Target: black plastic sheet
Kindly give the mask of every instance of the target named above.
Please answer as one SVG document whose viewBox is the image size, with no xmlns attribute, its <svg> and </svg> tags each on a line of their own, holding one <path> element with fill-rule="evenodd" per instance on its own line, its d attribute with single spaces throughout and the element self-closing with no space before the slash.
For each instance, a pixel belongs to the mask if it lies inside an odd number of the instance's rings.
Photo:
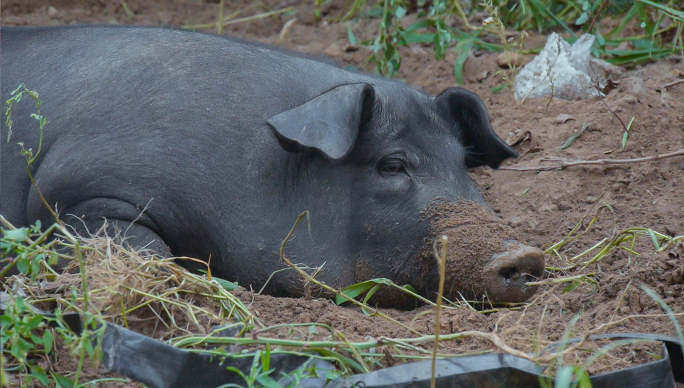
<svg viewBox="0 0 684 388">
<path fill-rule="evenodd" d="M 109 370 L 156 388 L 187 387 L 215 387 L 226 384 L 236 384 L 242 386 L 246 384 L 245 380 L 236 373 L 227 369 L 228 365 L 237 369 L 248 375 L 252 364 L 252 357 L 218 357 L 179 349 L 113 324 L 108 324 L 102 340 L 103 365 Z M 322 387 L 326 381 L 324 376 L 326 371 L 334 369 L 333 365 L 323 360 L 305 356 L 282 354 L 270 354 L 270 367 L 276 370 L 270 375 L 276 379 L 283 373 L 287 374 L 300 367 L 310 368 L 313 363 L 319 377 L 303 379 L 296 385 L 306 387 Z M 287 376 L 278 381 L 282 385 L 293 383 Z"/>
<path fill-rule="evenodd" d="M 508 354 L 488 354 L 460 357 L 438 360 L 436 364 L 436 386 L 441 387 L 469 386 L 476 387 L 539 387 L 543 368 L 528 360 Z M 620 334 L 595 335 L 592 339 L 622 339 L 629 338 L 663 341 L 661 359 L 656 361 L 621 370 L 601 374 L 589 377 L 593 388 L 615 387 L 628 388 L 675 388 L 675 381 L 684 382 L 681 378 L 684 367 L 682 360 L 682 349 L 676 338 L 649 334 Z M 421 361 L 345 378 L 339 378 L 327 386 L 331 388 L 354 387 L 429 387 L 431 376 L 431 361 Z M 574 338 L 570 343 L 578 341 Z"/>
<path fill-rule="evenodd" d="M 110 370 L 155 387 L 213 387 L 225 384 L 245 384 L 243 379 L 225 368 L 232 365 L 248 375 L 251 365 L 251 358 L 228 357 L 221 359 L 176 348 L 109 323 L 102 342 L 104 365 Z M 436 368 L 436 381 L 438 387 L 468 386 L 483 387 L 539 387 L 543 368 L 528 360 L 508 354 L 487 354 L 437 360 Z M 430 387 L 431 361 L 424 361 L 409 363 L 369 373 L 339 378 L 328 383 L 323 375 L 329 370 L 334 369 L 333 365 L 325 361 L 304 356 L 273 354 L 271 358 L 271 366 L 277 368 L 273 376 L 291 372 L 306 363 L 315 363 L 318 378 L 311 378 L 298 382 L 297 386 L 310 387 Z M 663 343 L 661 359 L 656 361 L 621 370 L 590 376 L 593 388 L 609 387 L 675 388 L 675 381 L 684 382 L 684 360 L 681 346 L 676 338 L 652 334 L 621 333 L 595 336 L 591 339 L 623 339 L 627 338 L 655 340 Z M 292 380 L 280 380 L 281 385 L 288 385 Z M 571 343 L 579 340 L 574 338 Z"/>
<path fill-rule="evenodd" d="M 238 374 L 226 368 L 233 367 L 248 375 L 252 365 L 252 357 L 240 357 L 236 354 L 221 357 L 180 349 L 113 324 L 108 323 L 102 339 L 103 365 L 109 370 L 156 388 L 215 387 L 227 384 L 246 385 L 244 379 Z M 431 378 L 431 360 L 404 364 L 364 374 L 338 378 L 332 381 L 326 380 L 326 373 L 335 369 L 334 365 L 326 361 L 308 356 L 273 353 L 270 358 L 270 367 L 276 369 L 269 375 L 284 386 L 294 385 L 295 381 L 288 374 L 299 368 L 315 371 L 315 376 L 295 382 L 297 387 L 429 387 Z M 438 387 L 468 386 L 479 387 L 539 387 L 543 368 L 528 360 L 508 354 L 486 354 L 436 360 L 436 382 Z M 675 388 L 675 382 L 684 383 L 684 357 L 682 346 L 677 338 L 653 334 L 629 333 L 618 333 L 592 336 L 593 340 L 610 339 L 642 339 L 659 341 L 663 343 L 661 359 L 629 368 L 591 376 L 590 380 L 593 388 L 612 387 Z M 61 317 L 75 334 L 82 331 L 81 318 L 76 314 L 66 314 Z M 542 353 L 555 350 L 559 345 L 550 345 Z M 568 343 L 580 341 L 572 338 Z"/>
</svg>

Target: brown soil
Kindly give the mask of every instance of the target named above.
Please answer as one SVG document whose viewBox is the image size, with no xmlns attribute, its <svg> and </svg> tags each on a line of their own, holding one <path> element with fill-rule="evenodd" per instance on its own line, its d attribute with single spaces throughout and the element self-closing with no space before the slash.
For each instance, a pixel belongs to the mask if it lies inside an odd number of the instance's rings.
<svg viewBox="0 0 684 388">
<path fill-rule="evenodd" d="M 671 58 L 625 70 L 617 88 L 602 99 L 576 101 L 529 99 L 519 105 L 509 89 L 493 95 L 489 89 L 502 84 L 495 54 L 475 52 L 467 60 L 464 71 L 465 87 L 479 94 L 487 106 L 494 128 L 503 139 L 525 139 L 515 145 L 522 156 L 505 167 L 549 165 L 546 159 L 585 160 L 604 158 L 636 158 L 684 149 L 684 83 L 666 88 L 662 85 L 684 77 L 682 57 Z M 535 246 L 547 247 L 563 238 L 587 214 L 591 215 L 582 221 L 583 228 L 589 224 L 597 202 L 608 205 L 600 208 L 598 220 L 588 233 L 547 257 L 547 266 L 566 268 L 569 258 L 629 227 L 647 227 L 671 236 L 684 235 L 684 159 L 680 157 L 645 163 L 607 166 L 581 166 L 539 173 L 479 168 L 470 173 L 494 211 L 525 240 Z M 639 288 L 643 283 L 657 292 L 678 316 L 679 325 L 684 325 L 684 250 L 681 243 L 657 255 L 649 237 L 640 237 L 633 249 L 638 255 L 621 248 L 583 270 L 554 271 L 551 276 L 590 274 L 598 285 L 586 283 L 564 293 L 567 284 L 542 286 L 530 304 L 521 309 L 501 309 L 485 313 L 464 306 L 444 310 L 440 325 L 442 334 L 475 331 L 495 333 L 516 350 L 532 352 L 561 339 L 574 315 L 581 314 L 571 333 L 640 332 L 674 335 L 673 325 L 657 304 Z M 128 16 L 119 2 L 83 1 L 56 1 L 52 10 L 38 0 L 11 0 L 2 2 L 2 25 L 48 25 L 78 23 L 193 24 L 213 22 L 218 14 L 218 4 L 195 1 L 170 1 L 130 0 L 126 2 L 135 16 Z M 348 48 L 346 25 L 314 21 L 310 4 L 271 0 L 266 2 L 273 10 L 293 4 L 299 13 L 227 25 L 225 33 L 311 53 L 324 53 L 345 64 L 363 66 L 370 51 L 365 46 Z M 266 325 L 295 322 L 319 322 L 329 324 L 353 341 L 384 337 L 409 338 L 413 334 L 379 317 L 368 317 L 356 308 L 335 306 L 332 301 L 276 298 L 241 290 L 236 293 Z M 403 63 L 398 77 L 433 94 L 456 84 L 451 66 L 456 57 L 451 52 L 444 61 L 435 61 L 430 47 L 418 45 L 400 50 Z M 621 348 L 599 359 L 591 368 L 592 373 L 618 369 L 653 360 L 652 353 L 660 354 L 658 345 Z M 425 306 L 412 311 L 382 310 L 387 314 L 425 334 L 434 333 L 434 308 Z M 499 350 L 489 342 L 473 337 L 440 344 L 440 352 L 460 354 Z M 376 32 L 374 22 L 352 22 L 351 26 L 359 42 Z M 565 358 L 566 362 L 581 362 L 591 353 L 589 344 Z M 586 122 L 589 128 L 566 150 L 559 147 Z M 620 147 L 624 129 L 616 115 L 626 124 L 634 115 L 635 119 L 625 148 Z M 339 14 L 343 2 L 334 0 L 324 6 L 323 13 Z M 297 19 L 281 40 L 279 36 L 286 22 Z M 239 16 L 265 12 L 262 6 Z M 557 120 L 560 114 L 572 116 L 572 120 Z M 279 336 L 291 335 L 291 329 L 283 329 Z M 532 41 L 543 42 L 544 37 L 532 36 Z M 227 14 L 239 8 L 233 2 Z M 302 329 L 301 338 L 306 338 L 309 329 Z"/>
</svg>

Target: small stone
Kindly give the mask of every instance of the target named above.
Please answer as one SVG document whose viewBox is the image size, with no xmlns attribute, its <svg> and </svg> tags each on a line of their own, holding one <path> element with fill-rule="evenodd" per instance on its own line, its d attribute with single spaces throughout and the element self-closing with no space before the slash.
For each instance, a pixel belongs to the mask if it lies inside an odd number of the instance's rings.
<svg viewBox="0 0 684 388">
<path fill-rule="evenodd" d="M 638 98 L 632 95 L 625 95 L 619 100 L 621 104 L 632 105 L 634 105 L 638 103 Z"/>
<path fill-rule="evenodd" d="M 49 6 L 47 10 L 47 13 L 49 17 L 54 19 L 55 18 L 57 17 L 59 13 L 57 9 L 53 6 Z"/>
<path fill-rule="evenodd" d="M 334 43 L 327 48 L 323 51 L 324 54 L 333 57 L 338 57 L 343 55 L 343 51 L 339 45 L 340 44 Z"/>
<path fill-rule="evenodd" d="M 591 204 L 595 203 L 598 199 L 598 197 L 589 195 L 591 196 L 587 196 L 585 200 L 586 203 Z"/>
<path fill-rule="evenodd" d="M 553 204 L 548 204 L 539 208 L 539 211 L 544 212 L 554 212 L 560 209 L 559 208 L 557 205 Z"/>
<path fill-rule="evenodd" d="M 524 55 L 518 53 L 512 52 L 507 53 L 505 52 L 497 55 L 496 60 L 497 65 L 502 68 L 508 68 L 519 67 L 524 65 L 530 62 L 530 58 Z"/>
<path fill-rule="evenodd" d="M 568 121 L 572 120 L 576 120 L 573 116 L 566 114 L 559 114 L 555 120 L 556 124 L 563 124 Z"/>
<path fill-rule="evenodd" d="M 483 72 L 476 75 L 476 79 L 479 83 L 480 82 L 484 80 L 488 77 L 489 71 L 483 71 Z"/>
<path fill-rule="evenodd" d="M 509 219 L 507 222 L 510 226 L 515 228 L 518 227 L 522 226 L 524 222 L 524 220 L 522 217 L 518 216 L 517 216 Z"/>
<path fill-rule="evenodd" d="M 571 210 L 572 206 L 568 201 L 561 201 L 558 205 L 558 209 L 561 211 Z"/>
</svg>

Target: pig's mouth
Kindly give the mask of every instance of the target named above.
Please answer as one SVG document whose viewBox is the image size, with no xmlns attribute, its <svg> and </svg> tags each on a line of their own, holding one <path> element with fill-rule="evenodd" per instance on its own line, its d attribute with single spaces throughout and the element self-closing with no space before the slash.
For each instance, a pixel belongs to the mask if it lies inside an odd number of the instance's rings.
<svg viewBox="0 0 684 388">
<path fill-rule="evenodd" d="M 445 235 L 448 239 L 446 259 L 444 296 L 451 300 L 464 298 L 470 300 L 505 302 L 524 302 L 536 292 L 537 287 L 526 285 L 530 282 L 541 280 L 545 264 L 543 253 L 540 249 L 522 244 L 512 229 L 483 205 L 468 200 L 455 203 L 434 202 L 426 212 L 427 218 L 431 224 L 431 235 L 435 238 Z M 437 262 L 431 252 L 422 259 Z M 429 279 L 427 283 L 436 284 L 435 279 Z"/>
</svg>

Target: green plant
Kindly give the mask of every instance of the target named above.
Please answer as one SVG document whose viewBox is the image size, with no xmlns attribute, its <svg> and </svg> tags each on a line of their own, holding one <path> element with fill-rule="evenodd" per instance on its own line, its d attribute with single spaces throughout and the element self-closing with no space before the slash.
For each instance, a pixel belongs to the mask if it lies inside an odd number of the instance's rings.
<svg viewBox="0 0 684 388">
<path fill-rule="evenodd" d="M 0 340 L 3 357 L 6 352 L 19 363 L 18 370 L 26 376 L 25 384 L 30 385 L 34 379 L 45 385 L 49 385 L 49 380 L 44 370 L 28 357 L 34 353 L 49 354 L 52 350 L 54 340 L 52 331 L 47 329 L 42 315 L 34 312 L 30 307 L 26 305 L 23 298 L 17 297 L 7 303 L 4 313 L 0 318 L 2 328 Z"/>
<path fill-rule="evenodd" d="M 6 264 L 0 273 L 3 277 L 15 264 L 20 273 L 28 274 L 32 280 L 42 275 L 53 276 L 57 275 L 49 265 L 56 262 L 60 255 L 78 261 L 81 278 L 82 298 L 83 306 L 80 310 L 76 305 L 79 300 L 74 289 L 69 307 L 82 313 L 82 332 L 80 337 L 72 335 L 61 319 L 61 310 L 56 310 L 56 318 L 47 319 L 56 324 L 60 335 L 79 357 L 79 363 L 72 383 L 77 385 L 87 353 L 90 359 L 99 359 L 100 339 L 105 327 L 97 317 L 89 311 L 89 304 L 87 280 L 80 244 L 76 238 L 67 230 L 47 203 L 38 188 L 31 172 L 31 167 L 41 153 L 43 142 L 44 128 L 48 121 L 40 112 L 42 103 L 37 92 L 29 89 L 22 84 L 11 92 L 12 97 L 5 102 L 6 108 L 5 114 L 9 142 L 12 132 L 12 110 L 25 94 L 33 99 L 37 111 L 29 116 L 36 119 L 39 125 L 39 135 L 38 148 L 34 155 L 32 148 L 27 149 L 20 142 L 21 154 L 27 159 L 27 174 L 41 201 L 50 212 L 56 223 L 41 233 L 41 225 L 39 221 L 30 228 L 16 228 L 0 215 L 0 220 L 4 226 L 0 243 L 0 260 Z M 42 346 L 46 354 L 51 350 L 53 341 L 52 333 L 46 330 L 41 338 L 34 334 L 34 329 L 44 329 L 43 322 L 47 318 L 28 306 L 21 297 L 14 295 L 15 308 L 8 307 L 8 312 L 2 316 L 3 331 L 2 335 L 3 355 L 5 346 L 9 346 L 11 354 L 19 364 L 20 369 L 47 385 L 47 375 L 37 366 L 30 363 L 26 357 L 31 350 L 37 349 L 36 344 Z M 60 254 L 54 249 L 57 244 L 71 248 L 73 253 L 69 255 Z M 59 232 L 68 245 L 53 236 L 54 232 Z M 63 382 L 68 381 L 65 377 L 53 374 Z M 32 343 L 27 341 L 27 337 L 31 339 Z M 47 242 L 52 236 L 52 241 Z"/>
<path fill-rule="evenodd" d="M 41 224 L 38 220 L 34 225 L 29 228 L 10 229 L 3 228 L 0 240 L 0 263 L 4 267 L 0 271 L 0 276 L 4 276 L 12 268 L 16 266 L 17 270 L 21 273 L 28 274 L 33 280 L 40 273 L 41 268 L 46 269 L 50 266 L 57 263 L 59 255 L 53 248 L 58 241 L 53 241 L 47 244 L 43 244 L 53 230 L 49 230 L 44 233 L 41 232 Z"/>
<path fill-rule="evenodd" d="M 38 148 L 34 155 L 32 148 L 26 149 L 23 143 L 17 143 L 21 148 L 21 154 L 27 159 L 27 174 L 41 201 L 48 210 L 57 223 L 61 225 L 61 222 L 55 212 L 46 201 L 38 188 L 31 171 L 31 166 L 38 158 L 42 149 L 44 133 L 44 128 L 48 123 L 47 118 L 41 114 L 40 110 L 42 103 L 37 92 L 29 89 L 22 83 L 16 89 L 11 92 L 12 97 L 4 103 L 7 107 L 5 111 L 6 123 L 8 130 L 8 136 L 7 140 L 9 143 L 12 132 L 13 122 L 11 117 L 14 106 L 19 103 L 24 95 L 28 95 L 33 99 L 36 109 L 36 113 L 32 113 L 30 117 L 36 119 L 39 125 L 39 137 Z"/>
<path fill-rule="evenodd" d="M 375 64 L 376 72 L 395 77 L 401 65 L 400 47 L 423 43 L 431 44 L 437 61 L 443 59 L 450 48 L 457 54 L 454 64 L 454 74 L 457 82 L 463 83 L 462 70 L 471 50 L 505 52 L 511 66 L 510 52 L 533 53 L 540 49 L 524 50 L 522 44 L 528 30 L 536 30 L 541 33 L 560 27 L 571 36 L 567 39 L 571 44 L 581 33 L 590 33 L 596 36 L 593 54 L 617 65 L 632 65 L 668 56 L 676 52 L 684 53 L 684 12 L 675 0 L 662 3 L 645 0 L 630 1 L 624 0 L 611 1 L 607 0 L 511 0 L 485 1 L 473 4 L 470 14 L 466 13 L 457 0 L 439 0 L 415 3 L 419 19 L 405 29 L 401 23 L 407 13 L 408 5 L 404 0 L 383 0 L 370 7 L 371 11 L 365 13 L 359 12 L 366 2 L 353 1 L 349 9 L 338 21 L 348 20 L 355 15 L 381 17 L 378 33 L 373 39 L 363 42 L 373 50 L 369 60 Z M 483 11 L 491 15 L 482 26 L 474 26 L 469 21 L 469 16 Z M 609 31 L 601 28 L 601 20 L 608 16 L 622 18 L 621 23 Z M 510 29 L 517 30 L 520 43 L 514 50 L 509 47 L 512 40 Z M 497 92 L 510 85 L 506 72 L 500 72 L 506 82 L 492 91 Z M 623 42 L 630 42 L 635 48 L 626 50 L 618 47 Z M 627 32 L 626 27 L 635 25 L 644 32 L 636 35 L 633 28 Z M 491 43 L 491 35 L 499 36 L 500 44 Z M 350 32 L 350 43 L 356 41 Z"/>
<path fill-rule="evenodd" d="M 407 11 L 405 7 L 404 0 L 384 0 L 383 5 L 383 11 L 378 34 L 375 39 L 366 43 L 370 46 L 372 53 L 370 61 L 375 64 L 376 72 L 380 74 L 392 76 L 396 75 L 401 65 L 401 58 L 397 50 L 398 46 L 406 46 L 407 44 L 404 35 L 405 31 L 401 25 L 401 20 Z"/>
<path fill-rule="evenodd" d="M 241 378 L 243 378 L 248 387 L 264 386 L 270 388 L 281 388 L 277 381 L 270 376 L 275 369 L 270 368 L 271 351 L 269 345 L 266 345 L 265 351 L 257 351 L 254 355 L 251 367 L 247 375 L 237 368 L 233 367 L 227 367 L 226 369 L 238 374 Z M 240 385 L 232 384 L 221 385 L 225 388 L 232 387 L 241 387 Z"/>
</svg>

